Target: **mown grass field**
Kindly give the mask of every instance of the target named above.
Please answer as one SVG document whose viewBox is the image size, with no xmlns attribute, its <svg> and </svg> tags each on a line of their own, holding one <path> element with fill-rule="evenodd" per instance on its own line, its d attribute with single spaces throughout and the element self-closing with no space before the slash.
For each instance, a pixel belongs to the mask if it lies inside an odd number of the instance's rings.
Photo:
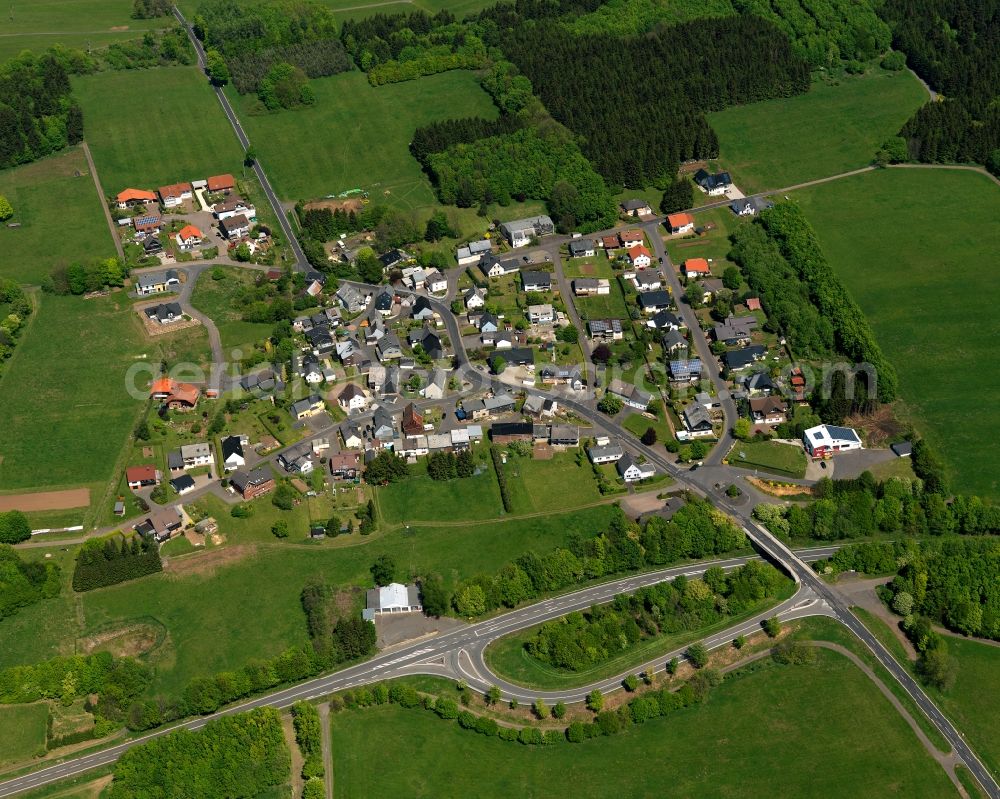
<svg viewBox="0 0 1000 799">
<path fill-rule="evenodd" d="M 47 703 L 35 703 L 26 705 L 8 705 L 0 706 L 0 729 L 3 733 L 0 737 L 0 766 L 25 761 L 46 752 L 47 721 L 49 712 Z"/>
<path fill-rule="evenodd" d="M 35 661 L 72 650 L 74 640 L 96 630 L 152 619 L 166 628 L 165 642 L 146 657 L 156 670 L 154 690 L 175 696 L 192 677 L 243 665 L 248 659 L 274 656 L 291 645 L 308 643 L 299 594 L 309 576 L 320 575 L 361 603 L 361 588 L 370 585 L 369 567 L 380 554 L 393 555 L 402 578 L 412 573 L 437 572 L 450 584 L 479 573 L 490 573 L 529 549 L 542 553 L 564 544 L 571 532 L 590 537 L 607 528 L 612 510 L 606 506 L 538 518 L 440 527 L 429 526 L 366 537 L 342 537 L 317 545 L 299 543 L 302 538 L 280 542 L 270 537 L 270 504 L 266 498 L 253 518 L 240 520 L 215 512 L 228 545 L 178 559 L 180 569 L 80 595 L 83 623 L 78 628 L 70 585 L 73 553 L 63 553 L 65 587 L 61 596 L 32 605 L 0 623 L 4 646 L 0 648 L 0 666 Z"/>
<path fill-rule="evenodd" d="M 123 292 L 89 301 L 78 297 L 43 296 L 29 330 L 19 344 L 0 381 L 0 405 L 4 410 L 3 436 L 0 440 L 0 490 L 75 487 L 82 484 L 107 484 L 113 466 L 143 406 L 126 392 L 126 372 L 129 365 L 144 357 L 155 359 L 156 346 L 141 340 L 136 319 Z"/>
<path fill-rule="evenodd" d="M 76 49 L 98 48 L 113 43 L 141 37 L 143 31 L 170 26 L 171 19 L 136 20 L 131 18 L 132 0 L 25 0 L 7 3 L 4 8 L 3 26 L 0 30 L 0 62 L 28 49 L 38 52 L 57 44 Z"/>
<path fill-rule="evenodd" d="M 235 135 L 204 76 L 195 66 L 102 73 L 73 79 L 73 90 L 82 107 L 86 121 L 86 138 L 89 144 L 105 191 L 112 195 L 128 186 L 156 191 L 159 186 L 205 178 L 220 173 L 240 174 L 243 154 Z M 133 103 L 142 113 L 122 114 L 122 103 Z"/>
<path fill-rule="evenodd" d="M 806 454 L 801 447 L 769 441 L 753 441 L 743 442 L 737 441 L 727 455 L 728 463 L 739 468 L 754 469 L 799 478 L 804 477 L 807 464 Z"/>
<path fill-rule="evenodd" d="M 276 114 L 254 115 L 249 112 L 257 101 L 255 95 L 241 96 L 229 89 L 229 94 L 278 194 L 285 200 L 311 199 L 357 187 L 369 191 L 372 200 L 386 201 L 402 209 L 420 209 L 436 204 L 431 186 L 407 148 L 416 127 L 456 116 L 496 116 L 496 109 L 471 72 L 455 71 L 375 88 L 370 86 L 364 73 L 355 71 L 311 81 L 317 97 L 315 106 Z"/>
<path fill-rule="evenodd" d="M 115 255 L 114 245 L 82 149 L 72 148 L 64 152 L 36 162 L 0 172 L 0 194 L 7 197 L 16 212 L 11 222 L 20 223 L 18 228 L 0 227 L 0 277 L 11 278 L 23 283 L 37 285 L 57 266 L 75 261 Z"/>
<path fill-rule="evenodd" d="M 1000 407 L 990 399 L 1000 390 L 1000 372 L 993 363 L 1000 326 L 996 312 L 1000 297 L 1000 283 L 995 279 L 1000 265 L 1000 189 L 984 176 L 961 170 L 900 168 L 872 172 L 794 193 L 820 238 L 826 256 L 871 321 L 877 338 L 898 372 L 905 415 L 909 415 L 951 468 L 955 491 L 1000 498 L 1000 456 L 988 433 L 1000 418 Z"/>
<path fill-rule="evenodd" d="M 194 308 L 208 315 L 215 323 L 219 331 L 223 348 L 227 354 L 234 349 L 240 349 L 244 352 L 250 351 L 254 343 L 260 341 L 270 335 L 274 325 L 243 321 L 238 307 L 234 301 L 243 289 L 253 286 L 258 272 L 242 269 L 221 267 L 224 279 L 216 281 L 213 277 L 214 270 L 207 270 L 200 275 L 192 294 L 191 301 Z"/>
<path fill-rule="evenodd" d="M 548 796 L 571 780 L 573 797 L 642 796 L 673 796 L 711 796 L 720 799 L 768 799 L 775 796 L 877 798 L 889 795 L 933 799 L 957 795 L 941 768 L 927 755 L 907 725 L 864 675 L 840 655 L 820 651 L 816 667 L 766 668 L 717 687 L 707 703 L 629 729 L 621 735 L 575 744 L 529 747 L 476 735 L 425 711 L 388 706 L 340 713 L 332 717 L 336 797 L 403 795 L 413 797 L 475 795 L 483 799 Z M 364 744 L 376 739 L 394 754 L 373 768 Z M 413 768 L 414 763 L 433 763 L 433 767 Z"/>
<path fill-rule="evenodd" d="M 908 71 L 892 73 L 874 68 L 862 76 L 845 76 L 832 83 L 817 78 L 806 94 L 725 109 L 708 115 L 709 122 L 718 134 L 720 145 L 719 165 L 730 171 L 737 186 L 746 193 L 780 188 L 865 166 L 870 163 L 882 142 L 895 135 L 914 111 L 928 99 L 926 91 Z"/>
<path fill-rule="evenodd" d="M 517 457 L 509 458 L 504 470 L 509 486 L 513 513 L 530 513 L 568 509 L 601 501 L 592 467 L 584 454 L 578 462 L 576 451 L 558 453 L 550 460 Z"/>
</svg>

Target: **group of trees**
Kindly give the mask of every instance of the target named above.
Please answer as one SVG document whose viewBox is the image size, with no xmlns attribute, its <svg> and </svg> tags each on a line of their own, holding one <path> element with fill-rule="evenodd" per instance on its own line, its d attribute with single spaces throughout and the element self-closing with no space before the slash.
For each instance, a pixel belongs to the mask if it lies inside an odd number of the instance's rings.
<svg viewBox="0 0 1000 799">
<path fill-rule="evenodd" d="M 494 575 L 480 575 L 461 582 L 451 599 L 455 611 L 461 616 L 474 617 L 504 607 L 512 608 L 548 592 L 565 589 L 582 581 L 669 563 L 686 558 L 702 558 L 743 549 L 747 543 L 743 532 L 726 516 L 695 496 L 688 496 L 688 502 L 670 521 L 653 517 L 642 526 L 631 523 L 618 509 L 607 531 L 593 538 L 572 537 L 566 546 L 542 555 L 530 552 L 505 565 Z"/>
<path fill-rule="evenodd" d="M 449 480 L 459 478 L 467 478 L 473 476 L 475 472 L 475 460 L 471 450 L 464 450 L 458 453 L 446 452 L 435 452 L 428 457 L 427 470 L 429 477 L 434 480 Z"/>
<path fill-rule="evenodd" d="M 357 614 L 335 618 L 333 588 L 322 579 L 314 578 L 304 586 L 301 596 L 302 605 L 306 616 L 307 630 L 312 642 L 312 652 L 308 659 L 310 663 L 310 674 L 326 669 L 343 662 L 371 655 L 375 650 L 377 636 L 374 624 L 364 620 Z"/>
<path fill-rule="evenodd" d="M 719 141 L 702 113 L 736 104 L 805 92 L 809 86 L 809 66 L 795 53 L 784 34 L 773 24 L 753 15 L 702 19 L 657 30 L 642 37 L 575 36 L 555 20 L 525 25 L 513 14 L 501 44 L 506 55 L 530 81 L 549 112 L 582 139 L 585 155 L 610 185 L 631 187 L 664 186 L 675 179 L 680 161 L 717 157 Z"/>
<path fill-rule="evenodd" d="M 122 287 L 129 272 L 127 265 L 117 256 L 85 262 L 74 262 L 65 267 L 57 267 L 42 282 L 43 291 L 59 295 L 80 295 L 110 287 Z"/>
<path fill-rule="evenodd" d="M 0 703 L 27 703 L 45 699 L 56 699 L 68 704 L 77 698 L 95 694 L 99 697 L 95 710 L 106 718 L 114 718 L 125 708 L 130 700 L 140 695 L 147 687 L 151 676 L 147 668 L 132 658 L 114 658 L 109 652 L 98 652 L 91 655 L 78 655 L 54 658 L 30 665 L 15 666 L 0 670 Z"/>
<path fill-rule="evenodd" d="M 32 161 L 78 143 L 83 140 L 83 118 L 81 109 L 72 98 L 68 72 L 62 63 L 50 54 L 36 55 L 26 51 L 20 55 L 0 65 L 0 169 Z"/>
<path fill-rule="evenodd" d="M 15 280 L 0 278 L 0 372 L 4 361 L 11 357 L 20 335 L 33 311 L 33 304 Z M 17 543 L 17 541 L 6 539 L 13 536 L 14 517 L 0 513 L 0 543 Z M 30 536 L 30 527 L 27 532 Z"/>
<path fill-rule="evenodd" d="M 620 594 L 609 604 L 596 606 L 544 624 L 524 645 L 527 654 L 550 666 L 571 671 L 584 671 L 611 659 L 647 638 L 698 630 L 743 612 L 765 599 L 774 596 L 784 578 L 773 566 L 756 561 L 751 561 L 727 575 L 721 567 L 711 567 L 701 579 L 681 576 L 672 581 L 641 589 L 632 595 Z"/>
<path fill-rule="evenodd" d="M 402 480 L 409 476 L 409 468 L 405 460 L 388 449 L 383 449 L 372 461 L 367 464 L 363 475 L 366 482 L 375 485 L 385 485 Z"/>
<path fill-rule="evenodd" d="M 320 717 L 316 706 L 306 701 L 298 701 L 292 707 L 292 715 L 297 744 L 303 757 L 301 775 L 304 780 L 322 779 L 324 775 L 324 768 L 322 750 L 322 726 Z"/>
<path fill-rule="evenodd" d="M 304 71 L 299 67 L 284 61 L 278 61 L 272 65 L 258 84 L 258 97 L 266 108 L 272 111 L 304 105 L 311 105 L 315 103 L 315 94 Z"/>
<path fill-rule="evenodd" d="M 111 43 L 105 49 L 83 55 L 92 65 L 94 69 L 128 70 L 171 65 L 192 65 L 196 58 L 194 49 L 183 28 L 174 27 L 161 32 L 146 32 L 140 39 Z"/>
<path fill-rule="evenodd" d="M 335 74 L 351 68 L 350 61 L 338 37 L 336 20 L 328 7 L 314 0 L 268 0 L 247 7 L 230 0 L 210 0 L 201 5 L 193 20 L 194 34 L 203 41 L 208 51 L 210 74 L 217 83 L 227 82 L 231 76 L 235 87 L 240 93 L 263 92 L 262 101 L 266 103 L 280 95 L 288 102 L 295 93 L 297 102 L 303 102 L 301 80 Z M 277 107 L 289 107 L 280 101 Z M 274 84 L 280 84 L 281 88 L 275 91 Z M 272 87 L 264 91 L 265 84 Z"/>
<path fill-rule="evenodd" d="M 471 117 L 438 121 L 416 129 L 410 144 L 410 151 L 425 170 L 429 170 L 428 160 L 431 154 L 444 152 L 456 144 L 469 144 L 478 140 L 512 133 L 523 127 L 526 122 L 520 117 L 508 114 L 502 114 L 495 119 L 490 120 L 479 117 Z"/>
<path fill-rule="evenodd" d="M 615 209 L 611 195 L 601 176 L 597 174 L 574 140 L 566 131 L 555 128 L 545 131 L 532 127 L 467 143 L 453 144 L 443 151 L 432 153 L 426 158 L 426 165 L 442 203 L 470 207 L 496 202 L 505 206 L 513 200 L 538 199 L 546 201 L 550 215 L 561 230 L 596 230 L 614 225 Z"/>
<path fill-rule="evenodd" d="M 165 785 L 176 795 L 218 799 L 237 796 L 251 797 L 265 794 L 271 788 L 287 782 L 291 763 L 278 711 L 272 708 L 258 708 L 247 712 L 214 720 L 198 731 L 179 730 L 127 750 L 115 765 L 113 781 L 107 791 L 109 799 L 135 799 L 163 794 Z"/>
<path fill-rule="evenodd" d="M 172 12 L 172 2 L 169 0 L 133 0 L 133 8 L 131 16 L 135 19 L 152 19 L 161 17 L 170 16 Z"/>
<path fill-rule="evenodd" d="M 77 556 L 73 576 L 73 590 L 82 592 L 119 583 L 162 571 L 162 566 L 158 545 L 148 537 L 138 535 L 116 541 L 117 535 L 102 539 L 91 539 L 84 543 Z"/>
<path fill-rule="evenodd" d="M 59 567 L 55 564 L 38 560 L 24 560 L 14 548 L 7 544 L 0 544 L 0 619 L 14 614 L 21 608 L 45 598 L 57 596 L 61 587 Z"/>
</svg>

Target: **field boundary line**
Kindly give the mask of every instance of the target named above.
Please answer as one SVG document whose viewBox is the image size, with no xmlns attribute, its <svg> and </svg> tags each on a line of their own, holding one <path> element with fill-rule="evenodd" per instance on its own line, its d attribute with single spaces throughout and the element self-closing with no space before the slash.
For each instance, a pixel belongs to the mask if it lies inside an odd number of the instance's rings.
<svg viewBox="0 0 1000 799">
<path fill-rule="evenodd" d="M 122 244 L 118 235 L 116 227 L 109 210 L 105 194 L 100 181 L 96 166 L 91 154 L 88 143 L 85 140 L 81 142 L 81 148 L 85 156 L 108 226 L 116 250 L 123 263 L 125 262 L 125 255 Z"/>
</svg>

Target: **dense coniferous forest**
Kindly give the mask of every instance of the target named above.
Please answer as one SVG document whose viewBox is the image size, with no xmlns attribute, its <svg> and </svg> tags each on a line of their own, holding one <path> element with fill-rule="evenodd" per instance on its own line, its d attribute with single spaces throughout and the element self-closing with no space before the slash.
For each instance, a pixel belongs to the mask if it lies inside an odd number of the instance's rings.
<svg viewBox="0 0 1000 799">
<path fill-rule="evenodd" d="M 416 130 L 410 144 L 410 151 L 426 170 L 428 166 L 428 158 L 431 154 L 442 152 L 457 144 L 469 144 L 481 139 L 512 133 L 525 126 L 526 121 L 519 117 L 505 114 L 493 120 L 476 117 L 446 120 L 429 124 Z"/>
<path fill-rule="evenodd" d="M 48 54 L 37 56 L 27 52 L 0 66 L 0 169 L 32 161 L 78 143 L 83 140 L 83 117 L 80 108 L 71 97 L 69 77 L 65 68 L 57 59 Z"/>
<path fill-rule="evenodd" d="M 150 540 L 141 536 L 133 536 L 130 541 L 124 539 L 119 543 L 112 538 L 88 541 L 81 549 L 77 557 L 73 578 L 73 590 L 80 592 L 115 584 L 161 571 L 162 567 L 158 546 Z"/>
<path fill-rule="evenodd" d="M 505 53 L 531 81 L 548 111 L 582 139 L 584 152 L 610 185 L 636 187 L 673 181 L 680 161 L 718 156 L 718 140 L 702 112 L 736 104 L 802 93 L 809 88 L 809 65 L 794 53 L 786 36 L 772 24 L 754 16 L 703 19 L 667 28 L 639 39 L 573 35 L 560 25 L 547 22 L 513 28 L 502 43 Z"/>
<path fill-rule="evenodd" d="M 987 164 L 995 174 L 1000 174 L 1000 109 L 996 106 L 1000 91 L 1000 0 L 956 0 L 947 4 L 934 0 L 888 0 L 879 11 L 892 27 L 894 47 L 907 55 L 907 64 L 933 88 L 948 98 L 945 103 L 925 105 L 906 125 L 900 133 L 908 140 L 911 156 L 925 162 L 974 161 Z"/>
<path fill-rule="evenodd" d="M 255 51 L 239 53 L 226 58 L 231 71 L 233 86 L 241 93 L 256 92 L 274 64 L 287 63 L 300 68 L 308 78 L 324 77 L 352 69 L 350 60 L 340 41 L 333 39 L 322 39 Z"/>
</svg>

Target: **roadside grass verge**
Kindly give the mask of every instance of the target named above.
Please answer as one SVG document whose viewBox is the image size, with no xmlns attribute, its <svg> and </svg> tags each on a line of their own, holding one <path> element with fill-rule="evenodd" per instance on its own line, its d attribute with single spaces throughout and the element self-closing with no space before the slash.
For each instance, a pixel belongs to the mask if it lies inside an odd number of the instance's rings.
<svg viewBox="0 0 1000 799">
<path fill-rule="evenodd" d="M 48 704 L 44 702 L 19 705 L 0 705 L 0 730 L 4 731 L 0 738 L 0 766 L 21 762 L 44 754 L 46 750 L 47 726 L 49 711 Z"/>
</svg>

